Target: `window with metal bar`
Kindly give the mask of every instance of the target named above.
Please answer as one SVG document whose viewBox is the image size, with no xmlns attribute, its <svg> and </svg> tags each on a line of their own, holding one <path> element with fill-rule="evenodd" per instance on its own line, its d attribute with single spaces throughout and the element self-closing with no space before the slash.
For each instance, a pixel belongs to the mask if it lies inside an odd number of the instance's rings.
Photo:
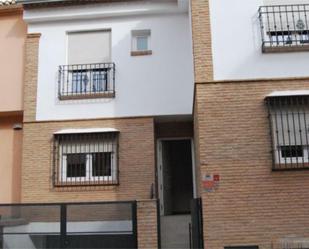
<svg viewBox="0 0 309 249">
<path fill-rule="evenodd" d="M 305 51 L 309 51 L 309 4 L 294 4 L 292 5 L 279 5 L 261 6 L 259 9 L 259 16 L 261 29 L 262 41 L 262 48 L 263 52 L 282 52 Z"/>
<path fill-rule="evenodd" d="M 118 152 L 118 133 L 114 132 L 110 132 L 106 133 L 71 134 L 54 134 L 54 185 L 57 186 L 94 185 L 109 185 L 118 184 L 118 158 L 117 160 Z"/>
<path fill-rule="evenodd" d="M 309 96 L 278 96 L 276 97 L 267 97 L 266 102 L 268 106 L 271 131 L 271 135 L 273 147 L 273 170 L 286 170 L 309 169 Z"/>
</svg>

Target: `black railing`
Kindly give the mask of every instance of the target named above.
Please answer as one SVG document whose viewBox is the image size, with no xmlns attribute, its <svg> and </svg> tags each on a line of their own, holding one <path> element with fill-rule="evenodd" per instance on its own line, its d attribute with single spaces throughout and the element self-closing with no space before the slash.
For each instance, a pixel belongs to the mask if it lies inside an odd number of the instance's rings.
<svg viewBox="0 0 309 249">
<path fill-rule="evenodd" d="M 309 96 L 280 96 L 276 97 L 269 97 L 265 99 L 268 106 L 271 132 L 272 144 L 273 166 L 273 170 L 290 170 L 309 169 Z"/>
<path fill-rule="evenodd" d="M 196 198 L 191 201 L 191 223 L 189 224 L 190 244 L 190 248 L 195 249 L 202 249 L 204 248 L 204 244 L 203 223 L 203 214 L 202 209 L 203 211 L 202 203 L 202 199 L 200 198 Z"/>
<path fill-rule="evenodd" d="M 60 100 L 72 99 L 95 98 L 110 98 L 115 97 L 115 63 L 99 63 L 97 64 L 89 64 L 69 65 L 65 65 L 59 66 L 58 91 L 58 95 Z"/>
<path fill-rule="evenodd" d="M 259 7 L 259 16 L 261 29 L 262 39 L 262 47 L 264 52 L 289 51 L 300 51 L 309 49 L 309 4 L 298 4 L 296 5 L 285 5 L 263 6 Z"/>
<path fill-rule="evenodd" d="M 130 248 L 137 248 L 137 209 L 136 201 L 129 201 L 125 202 L 109 202 L 87 203 L 65 203 L 43 204 L 0 204 L 0 248 L 46 249 L 67 248 L 99 249 Z"/>
<path fill-rule="evenodd" d="M 118 132 L 110 132 L 106 133 L 71 134 L 54 134 L 54 158 L 53 181 L 55 187 L 84 186 L 111 185 L 118 184 Z"/>
</svg>

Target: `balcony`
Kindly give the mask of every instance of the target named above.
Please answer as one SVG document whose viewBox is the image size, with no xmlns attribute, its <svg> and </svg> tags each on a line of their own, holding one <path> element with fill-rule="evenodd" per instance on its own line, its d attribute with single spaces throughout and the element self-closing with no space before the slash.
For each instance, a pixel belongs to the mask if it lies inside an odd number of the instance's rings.
<svg viewBox="0 0 309 249">
<path fill-rule="evenodd" d="M 299 4 L 295 5 L 285 5 L 263 6 L 259 7 L 259 16 L 261 29 L 262 41 L 262 51 L 265 53 L 288 52 L 292 52 L 309 51 L 309 25 L 308 20 L 309 8 L 309 4 Z"/>
<path fill-rule="evenodd" d="M 87 64 L 69 65 L 65 65 L 59 66 L 58 91 L 58 96 L 60 100 L 90 99 L 97 98 L 115 98 L 115 63 L 98 63 L 96 64 Z"/>
</svg>

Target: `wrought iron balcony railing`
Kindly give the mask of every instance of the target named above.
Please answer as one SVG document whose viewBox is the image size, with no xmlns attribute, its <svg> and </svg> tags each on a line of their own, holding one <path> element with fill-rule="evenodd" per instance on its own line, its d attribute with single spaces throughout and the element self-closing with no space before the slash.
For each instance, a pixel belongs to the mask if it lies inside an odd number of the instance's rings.
<svg viewBox="0 0 309 249">
<path fill-rule="evenodd" d="M 259 7 L 259 16 L 261 28 L 262 42 L 262 48 L 263 52 L 282 52 L 305 51 L 309 51 L 309 4 L 298 4 L 296 5 L 285 5 L 263 6 Z"/>
<path fill-rule="evenodd" d="M 113 98 L 115 95 L 115 63 L 99 63 L 97 64 L 87 64 L 69 65 L 65 65 L 59 66 L 58 95 L 60 100 L 76 99 L 93 98 Z"/>
</svg>

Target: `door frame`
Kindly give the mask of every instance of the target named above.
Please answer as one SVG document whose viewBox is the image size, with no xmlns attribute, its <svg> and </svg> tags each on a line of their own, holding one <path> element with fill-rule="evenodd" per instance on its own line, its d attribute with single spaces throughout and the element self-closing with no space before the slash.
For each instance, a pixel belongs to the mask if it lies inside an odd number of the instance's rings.
<svg viewBox="0 0 309 249">
<path fill-rule="evenodd" d="M 178 138 L 172 137 L 173 138 L 166 137 L 168 138 L 158 138 L 156 143 L 157 143 L 156 147 L 157 153 L 157 164 L 156 168 L 157 174 L 157 190 L 158 194 L 159 202 L 160 215 L 163 216 L 164 214 L 164 201 L 163 180 L 163 168 L 162 147 L 162 142 L 167 141 L 172 141 L 187 140 L 191 142 L 191 148 L 192 166 L 192 170 L 193 194 L 193 198 L 196 198 L 197 194 L 196 185 L 196 174 L 195 170 L 196 168 L 195 155 L 194 138 L 190 137 L 176 137 Z"/>
</svg>

